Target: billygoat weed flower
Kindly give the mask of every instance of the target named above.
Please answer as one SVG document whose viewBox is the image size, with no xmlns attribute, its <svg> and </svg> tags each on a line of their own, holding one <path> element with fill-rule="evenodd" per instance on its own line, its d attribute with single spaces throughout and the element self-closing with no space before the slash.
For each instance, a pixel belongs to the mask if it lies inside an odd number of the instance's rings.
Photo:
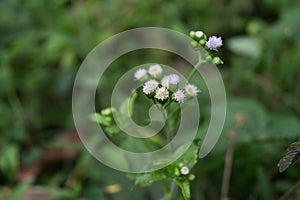
<svg viewBox="0 0 300 200">
<path fill-rule="evenodd" d="M 173 85 L 177 85 L 180 81 L 181 80 L 179 76 L 176 74 L 170 74 L 172 75 L 164 76 L 161 81 L 161 85 L 164 87 L 169 88 L 170 84 Z"/>
<path fill-rule="evenodd" d="M 176 102 L 177 101 L 179 103 L 183 103 L 186 97 L 186 96 L 182 90 L 180 90 L 176 91 L 173 95 L 175 96 L 173 96 Z"/>
<path fill-rule="evenodd" d="M 169 84 L 177 85 L 180 81 L 180 77 L 176 74 L 172 74 L 168 76 L 168 78 Z"/>
<path fill-rule="evenodd" d="M 148 78 L 147 71 L 148 70 L 143 69 L 139 69 L 135 72 L 134 77 L 137 81 L 138 80 L 143 81 L 141 80 L 146 80 Z"/>
<path fill-rule="evenodd" d="M 212 36 L 210 37 L 209 38 L 207 42 L 206 41 L 206 45 L 210 50 L 214 50 L 217 51 L 217 49 L 221 47 L 223 45 L 221 37 Z"/>
<path fill-rule="evenodd" d="M 185 86 L 185 92 L 188 97 L 191 97 L 196 96 L 199 91 L 197 87 L 191 84 L 189 84 Z"/>
<path fill-rule="evenodd" d="M 162 101 L 167 99 L 169 97 L 169 93 L 167 89 L 164 87 L 160 87 L 162 88 L 158 88 L 155 92 L 155 96 L 154 97 L 159 100 L 163 100 Z"/>
<path fill-rule="evenodd" d="M 182 175 L 188 175 L 190 171 L 188 167 L 186 166 L 185 166 L 181 168 L 180 171 Z"/>
<path fill-rule="evenodd" d="M 205 34 L 201 31 L 197 31 L 196 30 L 195 35 L 197 38 L 200 38 Z"/>
<path fill-rule="evenodd" d="M 169 77 L 168 76 L 164 76 L 161 81 L 161 85 L 164 87 L 168 88 L 169 86 Z"/>
<path fill-rule="evenodd" d="M 151 65 L 149 68 L 148 73 L 155 78 L 161 77 L 159 76 L 161 75 L 163 70 L 162 71 L 162 67 L 158 64 L 154 64 L 156 65 Z"/>
<path fill-rule="evenodd" d="M 143 86 L 143 92 L 148 95 L 155 91 L 159 85 L 159 83 L 155 80 L 150 80 L 146 82 L 145 82 Z"/>
</svg>

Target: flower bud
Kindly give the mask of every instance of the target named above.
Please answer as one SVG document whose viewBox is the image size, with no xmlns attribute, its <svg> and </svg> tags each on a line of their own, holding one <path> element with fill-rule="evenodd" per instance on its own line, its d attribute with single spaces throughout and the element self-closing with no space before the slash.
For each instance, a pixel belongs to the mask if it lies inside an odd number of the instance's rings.
<svg viewBox="0 0 300 200">
<path fill-rule="evenodd" d="M 181 174 L 184 175 L 188 175 L 190 171 L 188 167 L 187 166 L 183 166 L 180 170 Z"/>
<path fill-rule="evenodd" d="M 191 44 L 193 48 L 198 48 L 199 46 L 198 42 L 194 41 L 192 41 Z"/>
<path fill-rule="evenodd" d="M 191 174 L 188 176 L 189 181 L 193 181 L 195 179 L 195 175 Z"/>
<path fill-rule="evenodd" d="M 190 33 L 189 34 L 192 39 L 196 38 L 195 37 L 195 31 L 190 31 Z"/>
<path fill-rule="evenodd" d="M 189 34 L 192 39 L 198 42 L 198 41 L 202 39 L 206 40 L 207 38 L 205 34 L 201 31 L 191 31 L 190 34 Z"/>
<path fill-rule="evenodd" d="M 201 46 L 205 46 L 206 44 L 206 40 L 205 39 L 201 39 L 200 41 L 199 39 L 199 43 Z"/>
<path fill-rule="evenodd" d="M 180 172 L 178 168 L 176 168 L 174 169 L 174 173 L 176 176 L 180 176 Z"/>
<path fill-rule="evenodd" d="M 225 63 L 220 59 L 220 58 L 216 56 L 217 57 L 213 57 L 212 62 L 212 63 L 217 65 Z"/>
<path fill-rule="evenodd" d="M 212 56 L 211 55 L 207 55 L 205 58 L 206 61 L 212 61 Z"/>
</svg>

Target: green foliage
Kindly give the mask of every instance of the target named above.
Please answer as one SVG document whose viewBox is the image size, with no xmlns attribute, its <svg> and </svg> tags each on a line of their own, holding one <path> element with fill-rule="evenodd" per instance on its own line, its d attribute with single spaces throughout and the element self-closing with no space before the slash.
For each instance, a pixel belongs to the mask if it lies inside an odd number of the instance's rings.
<svg viewBox="0 0 300 200">
<path fill-rule="evenodd" d="M 14 145 L 7 145 L 1 148 L 0 161 L 0 168 L 4 175 L 11 181 L 15 179 L 16 174 L 19 167 L 19 153 L 18 148 Z"/>
<path fill-rule="evenodd" d="M 191 184 L 191 199 L 220 199 L 219 194 L 222 179 L 224 154 L 228 144 L 228 133 L 236 128 L 236 116 L 239 112 L 246 120 L 237 133 L 229 195 L 233 199 L 276 199 L 293 186 L 299 177 L 299 161 L 279 176 L 276 164 L 284 155 L 286 147 L 299 139 L 300 93 L 299 87 L 300 39 L 299 17 L 300 13 L 299 1 L 285 0 L 239 1 L 206 0 L 185 2 L 181 0 L 169 1 L 95 1 L 71 1 L 65 0 L 43 1 L 31 0 L 25 1 L 5 0 L 0 2 L 0 186 L 1 198 L 14 200 L 21 199 L 28 189 L 35 186 L 42 187 L 54 194 L 56 199 L 159 199 L 163 194 L 162 188 L 153 183 L 151 187 L 130 189 L 133 184 L 115 171 L 107 169 L 96 161 L 84 150 L 80 150 L 80 155 L 69 162 L 65 158 L 63 161 L 46 163 L 30 184 L 17 177 L 28 167 L 37 166 L 49 146 L 57 143 L 56 138 L 74 130 L 71 109 L 71 97 L 73 81 L 77 70 L 89 51 L 106 38 L 122 31 L 141 26 L 156 26 L 169 28 L 188 34 L 189 30 L 201 29 L 210 35 L 215 34 L 223 37 L 225 49 L 219 52 L 225 64 L 220 69 L 225 83 L 228 100 L 228 113 L 224 131 L 213 152 L 193 166 L 193 172 L 197 177 Z M 108 107 L 110 92 L 117 79 L 127 70 L 142 63 L 152 62 L 167 63 L 186 75 L 190 69 L 179 59 L 160 51 L 154 52 L 147 51 L 147 53 L 136 52 L 118 59 L 107 72 L 96 98 L 97 102 L 97 109 Z M 210 104 L 203 91 L 200 98 L 202 112 L 199 132 L 205 131 L 210 118 Z M 105 113 L 100 113 L 93 118 L 102 125 L 109 136 L 115 137 L 119 130 Z M 122 184 L 122 189 L 115 193 L 110 193 L 105 190 L 107 184 Z M 141 151 L 146 149 L 141 143 L 135 146 L 127 139 L 124 145 Z M 72 140 L 66 145 L 61 145 L 61 150 L 65 150 L 72 146 L 82 146 Z M 188 198 L 187 182 L 177 182 Z M 151 139 L 159 147 L 163 145 L 159 136 Z M 143 107 L 135 103 L 134 110 L 142 110 Z M 293 161 L 296 156 L 293 152 L 287 161 Z M 299 189 L 290 199 L 298 199 Z M 123 111 L 131 116 L 130 106 Z M 174 173 L 175 166 L 167 174 Z M 186 164 L 190 161 L 180 161 Z"/>
<path fill-rule="evenodd" d="M 148 186 L 155 182 L 160 181 L 162 182 L 167 181 L 171 181 L 176 183 L 181 189 L 182 194 L 185 199 L 189 199 L 191 198 L 190 189 L 190 181 L 194 180 L 194 176 L 193 174 L 189 174 L 187 175 L 181 174 L 180 169 L 185 166 L 189 168 L 190 170 L 194 167 L 197 162 L 198 158 L 198 148 L 199 148 L 198 144 L 194 143 L 193 143 L 185 153 L 175 162 L 162 169 L 152 172 L 139 174 L 135 175 L 135 185 L 146 186 Z M 173 153 L 176 154 L 176 152 Z"/>
</svg>

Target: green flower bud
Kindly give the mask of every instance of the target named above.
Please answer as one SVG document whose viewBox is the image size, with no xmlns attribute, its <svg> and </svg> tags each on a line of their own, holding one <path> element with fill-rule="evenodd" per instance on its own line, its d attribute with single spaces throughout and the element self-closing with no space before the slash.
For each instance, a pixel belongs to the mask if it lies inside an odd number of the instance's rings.
<svg viewBox="0 0 300 200">
<path fill-rule="evenodd" d="M 224 63 L 220 58 L 216 56 L 215 58 L 214 56 L 212 60 L 213 64 L 220 65 L 218 64 L 223 64 Z"/>
<path fill-rule="evenodd" d="M 111 115 L 112 113 L 112 108 L 108 107 L 110 108 L 108 108 L 101 110 L 101 114 L 107 116 L 107 115 Z"/>
<path fill-rule="evenodd" d="M 189 174 L 188 178 L 191 182 L 192 181 L 195 179 L 195 175 L 191 174 Z"/>
<path fill-rule="evenodd" d="M 176 168 L 174 169 L 174 173 L 176 176 L 180 176 L 180 172 L 178 168 Z"/>
<path fill-rule="evenodd" d="M 194 41 L 192 41 L 191 44 L 193 48 L 198 48 L 199 45 L 198 42 Z"/>
<path fill-rule="evenodd" d="M 206 61 L 212 61 L 212 57 L 209 55 L 208 54 L 205 58 Z"/>
<path fill-rule="evenodd" d="M 199 43 L 201 46 L 205 46 L 206 44 L 206 40 L 205 39 L 201 39 L 199 42 Z"/>
<path fill-rule="evenodd" d="M 184 165 L 181 161 L 178 166 L 179 166 L 181 169 Z"/>
<path fill-rule="evenodd" d="M 190 31 L 190 34 L 189 34 L 192 39 L 196 38 L 195 37 L 195 31 Z"/>
</svg>

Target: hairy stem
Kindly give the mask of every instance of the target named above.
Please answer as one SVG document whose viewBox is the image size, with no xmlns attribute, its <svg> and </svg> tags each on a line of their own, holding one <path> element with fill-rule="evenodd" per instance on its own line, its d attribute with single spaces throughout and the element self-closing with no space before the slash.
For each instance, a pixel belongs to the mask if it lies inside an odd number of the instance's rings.
<svg viewBox="0 0 300 200">
<path fill-rule="evenodd" d="M 195 65 L 193 69 L 190 73 L 187 79 L 188 83 L 190 81 L 200 66 L 200 65 L 206 61 L 202 60 L 201 55 L 199 52 L 199 56 L 197 64 Z"/>
</svg>

